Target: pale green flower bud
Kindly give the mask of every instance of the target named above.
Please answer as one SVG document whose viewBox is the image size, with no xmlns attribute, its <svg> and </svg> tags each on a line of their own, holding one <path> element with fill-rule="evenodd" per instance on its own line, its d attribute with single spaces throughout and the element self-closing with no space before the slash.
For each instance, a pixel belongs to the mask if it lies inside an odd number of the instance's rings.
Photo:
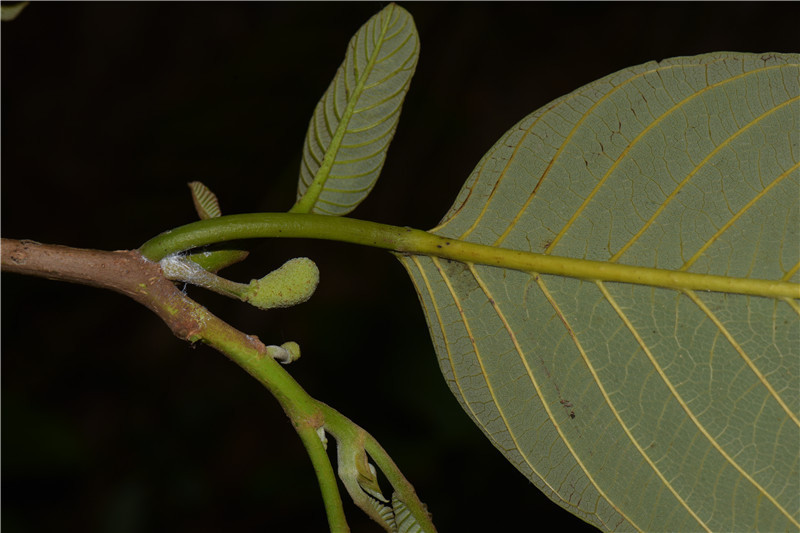
<svg viewBox="0 0 800 533">
<path fill-rule="evenodd" d="M 307 301 L 315 291 L 319 281 L 319 271 L 314 262 L 307 258 L 302 257 L 289 260 L 279 268 L 258 280 L 252 280 L 242 298 L 249 303 L 261 309 L 281 308 L 290 307 Z"/>
</svg>

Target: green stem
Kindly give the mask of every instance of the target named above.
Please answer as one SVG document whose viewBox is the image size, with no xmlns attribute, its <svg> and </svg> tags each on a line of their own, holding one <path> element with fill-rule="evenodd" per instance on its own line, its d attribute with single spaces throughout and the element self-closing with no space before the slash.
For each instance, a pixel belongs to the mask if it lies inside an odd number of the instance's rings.
<svg viewBox="0 0 800 533">
<path fill-rule="evenodd" d="M 316 429 L 323 427 L 337 438 L 352 444 L 359 442 L 359 434 L 363 434 L 365 449 L 384 473 L 402 500 L 426 531 L 434 532 L 435 528 L 413 488 L 395 464 L 373 437 L 336 410 L 310 396 L 268 353 L 268 348 L 252 337 L 245 335 L 212 314 L 199 305 L 187 299 L 191 304 L 191 314 L 202 326 L 201 330 L 195 332 L 194 337 L 223 353 L 266 387 L 278 401 L 287 415 L 291 420 L 309 455 L 318 479 L 331 531 L 336 533 L 349 531 L 344 512 L 336 475 Z"/>
<path fill-rule="evenodd" d="M 683 290 L 696 290 L 743 294 L 769 297 L 800 298 L 800 284 L 789 282 L 730 277 L 619 264 L 606 261 L 595 261 L 527 252 L 478 244 L 439 236 L 424 231 L 346 218 L 321 215 L 286 213 L 258 213 L 227 216 L 200 221 L 180 227 L 160 235 L 145 243 L 140 249 L 141 254 L 150 260 L 157 261 L 168 255 L 200 246 L 240 239 L 272 237 L 311 238 L 341 241 L 392 250 L 400 253 L 432 256 L 469 263 L 496 266 L 540 274 L 550 274 L 595 281 L 621 282 Z"/>
<path fill-rule="evenodd" d="M 346 533 L 350 531 L 343 511 L 342 502 L 338 487 L 336 476 L 326 451 L 315 429 L 309 425 L 305 425 L 296 429 L 301 438 L 314 467 L 322 494 L 331 533 Z"/>
<path fill-rule="evenodd" d="M 430 235 L 422 231 L 341 217 L 310 214 L 280 213 L 257 213 L 225 216 L 196 222 L 168 231 L 146 242 L 139 250 L 143 256 L 153 261 L 158 261 L 171 254 L 201 246 L 234 240 L 269 237 L 310 238 L 341 241 L 388 249 L 397 250 L 406 234 L 413 232 L 424 235 Z"/>
<path fill-rule="evenodd" d="M 174 257 L 161 262 L 162 270 L 167 279 L 190 283 L 194 285 L 202 287 L 222 295 L 239 299 L 244 301 L 249 285 L 234 282 L 221 277 L 205 269 L 199 264 L 194 261 L 186 259 L 182 257 Z"/>
<path fill-rule="evenodd" d="M 203 326 L 201 331 L 196 334 L 199 339 L 225 354 L 266 387 L 278 401 L 291 420 L 309 455 L 318 479 L 331 532 L 349 532 L 344 512 L 336 476 L 326 452 L 315 430 L 324 425 L 324 417 L 319 402 L 310 396 L 267 352 L 263 344 L 251 337 L 245 335 L 197 305 L 195 311 L 196 318 Z"/>
</svg>

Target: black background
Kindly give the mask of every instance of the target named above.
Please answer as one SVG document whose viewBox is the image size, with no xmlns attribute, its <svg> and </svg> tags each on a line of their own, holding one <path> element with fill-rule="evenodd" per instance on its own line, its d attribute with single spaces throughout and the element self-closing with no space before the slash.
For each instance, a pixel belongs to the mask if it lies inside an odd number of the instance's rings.
<svg viewBox="0 0 800 533">
<path fill-rule="evenodd" d="M 90 248 L 129 250 L 164 230 L 195 220 L 186 181 L 202 180 L 218 195 L 224 213 L 284 211 L 293 203 L 302 142 L 311 112 L 342 60 L 348 39 L 383 3 L 35 3 L 2 27 L 2 236 Z M 254 380 L 213 350 L 181 343 L 153 315 L 120 296 L 95 289 L 2 274 L 2 524 L 4 531 L 193 532 L 324 531 L 327 527 L 319 490 L 303 447 L 275 401 Z M 479 158 L 517 121 L 550 101 L 614 71 L 651 60 L 716 51 L 797 52 L 798 5 L 757 3 L 666 4 L 410 3 L 422 43 L 420 61 L 381 180 L 353 217 L 425 229 L 436 225 Z M 547 499 L 497 452 L 462 411 L 442 380 L 415 292 L 400 264 L 386 252 L 337 243 L 269 240 L 256 243 L 249 261 L 224 272 L 240 282 L 260 276 L 297 254 L 312 257 L 322 270 L 321 286 L 310 302 L 292 309 L 264 312 L 189 288 L 189 293 L 233 325 L 270 343 L 298 340 L 305 356 L 289 370 L 308 391 L 362 425 L 383 444 L 429 506 L 440 531 L 507 531 L 548 518 L 569 531 L 586 526 Z M 353 531 L 377 531 L 377 527 L 349 504 L 347 510 Z"/>
</svg>

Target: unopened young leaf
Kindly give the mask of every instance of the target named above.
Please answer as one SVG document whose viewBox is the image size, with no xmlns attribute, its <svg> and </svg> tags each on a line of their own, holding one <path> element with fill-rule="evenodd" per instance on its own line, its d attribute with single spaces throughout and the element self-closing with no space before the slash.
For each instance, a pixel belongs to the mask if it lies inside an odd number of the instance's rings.
<svg viewBox="0 0 800 533">
<path fill-rule="evenodd" d="M 204 220 L 221 216 L 221 212 L 218 200 L 215 194 L 202 183 L 198 181 L 187 183 L 192 193 L 193 202 L 199 217 Z"/>
<path fill-rule="evenodd" d="M 392 497 L 392 508 L 394 515 L 394 520 L 397 533 L 424 533 L 424 530 L 404 503 L 398 498 L 396 492 Z"/>
</svg>

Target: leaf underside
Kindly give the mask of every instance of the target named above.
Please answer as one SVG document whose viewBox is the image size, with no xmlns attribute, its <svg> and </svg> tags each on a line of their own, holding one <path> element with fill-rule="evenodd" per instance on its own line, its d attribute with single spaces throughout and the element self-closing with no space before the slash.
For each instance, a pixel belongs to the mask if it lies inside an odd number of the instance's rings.
<svg viewBox="0 0 800 533">
<path fill-rule="evenodd" d="M 390 4 L 366 23 L 350 40 L 345 58 L 329 87 L 318 104 L 311 119 L 304 144 L 298 187 L 298 201 L 308 194 L 303 212 L 343 216 L 353 210 L 371 191 L 382 169 L 388 147 L 395 133 L 403 101 L 416 67 L 419 50 L 419 40 L 412 16 L 400 6 Z"/>
<path fill-rule="evenodd" d="M 584 520 L 606 530 L 713 531 L 783 531 L 800 529 L 800 387 L 800 302 L 789 300 L 580 280 L 419 256 L 400 257 L 418 290 L 444 377 L 461 405 L 497 448 L 550 498 Z M 800 282 L 800 55 L 720 53 L 653 62 L 620 71 L 578 90 L 531 114 L 508 132 L 479 163 L 435 233 L 472 242 L 539 253 L 743 278 Z"/>
</svg>

